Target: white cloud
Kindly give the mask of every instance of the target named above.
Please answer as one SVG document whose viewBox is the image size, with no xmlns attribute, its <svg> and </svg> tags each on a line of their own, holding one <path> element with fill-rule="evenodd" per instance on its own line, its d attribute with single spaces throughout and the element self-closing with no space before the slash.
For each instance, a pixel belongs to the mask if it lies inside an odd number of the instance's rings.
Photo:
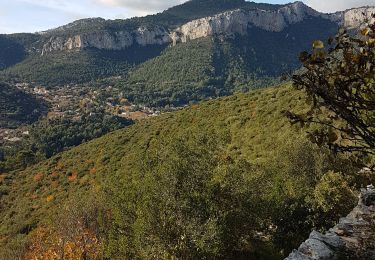
<svg viewBox="0 0 375 260">
<path fill-rule="evenodd" d="M 365 6 L 369 5 L 370 6 L 374 6 L 375 4 L 375 0 L 304 0 L 305 3 L 311 7 L 319 11 L 324 12 L 332 12 L 341 11 L 352 8 Z"/>
</svg>

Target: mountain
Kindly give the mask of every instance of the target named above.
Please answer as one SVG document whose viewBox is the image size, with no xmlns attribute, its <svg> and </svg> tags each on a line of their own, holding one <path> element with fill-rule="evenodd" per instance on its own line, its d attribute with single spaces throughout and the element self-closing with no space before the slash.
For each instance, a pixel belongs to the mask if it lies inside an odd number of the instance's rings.
<svg viewBox="0 0 375 260">
<path fill-rule="evenodd" d="M 299 67 L 298 53 L 309 48 L 312 41 L 318 39 L 327 39 L 335 33 L 340 25 L 351 29 L 361 27 L 367 18 L 371 18 L 374 7 L 365 7 L 332 14 L 320 13 L 300 2 L 283 5 L 260 4 L 241 0 L 192 0 L 155 15 L 124 20 L 107 20 L 96 18 L 80 20 L 64 26 L 37 34 L 7 35 L 0 37 L 0 42 L 13 51 L 0 54 L 0 60 L 3 68 L 8 67 L 0 75 L 5 81 L 20 82 L 26 81 L 53 87 L 57 85 L 78 84 L 119 76 L 123 79 L 120 85 L 126 90 L 130 100 L 156 106 L 175 105 L 182 105 L 209 97 L 230 93 L 240 90 L 268 85 L 282 75 Z M 201 64 L 200 53 L 194 51 L 194 45 L 206 42 L 200 49 L 210 61 Z M 169 75 L 163 75 L 158 72 L 158 66 L 168 67 Z M 195 74 L 197 70 L 195 66 L 205 71 L 203 81 L 201 75 Z M 193 71 L 187 74 L 179 70 Z M 150 64 L 156 64 L 150 69 Z"/>
<path fill-rule="evenodd" d="M 47 108 L 46 104 L 37 98 L 18 89 L 5 83 L 0 83 L 0 128 L 10 128 L 19 126 L 23 124 L 28 124 L 34 122 L 46 112 Z"/>
<path fill-rule="evenodd" d="M 158 258 L 162 256 L 191 256 L 198 259 L 209 258 L 281 259 L 280 250 L 287 252 L 303 241 L 312 228 L 327 227 L 335 221 L 338 214 L 344 214 L 351 209 L 356 200 L 354 195 L 347 195 L 348 184 L 344 174 L 352 170 L 351 160 L 335 158 L 326 150 L 309 143 L 305 131 L 290 124 L 284 114 L 284 110 L 304 111 L 308 108 L 304 101 L 304 94 L 287 85 L 236 95 L 192 106 L 183 110 L 140 122 L 60 154 L 25 170 L 1 175 L 0 182 L 1 198 L 0 209 L 0 256 L 4 259 L 17 259 L 26 250 L 27 258 L 44 254 L 61 252 L 61 240 L 66 246 L 67 254 L 79 252 L 82 245 L 90 249 L 90 255 L 103 248 L 104 258 Z M 339 203 L 331 205 L 330 210 L 321 212 L 318 203 L 325 203 L 323 194 L 319 187 L 329 187 L 329 200 L 333 195 Z M 332 185 L 343 185 L 338 189 L 333 189 Z M 341 204 L 339 199 L 344 197 L 345 203 Z M 92 222 L 96 217 L 100 222 Z"/>
</svg>

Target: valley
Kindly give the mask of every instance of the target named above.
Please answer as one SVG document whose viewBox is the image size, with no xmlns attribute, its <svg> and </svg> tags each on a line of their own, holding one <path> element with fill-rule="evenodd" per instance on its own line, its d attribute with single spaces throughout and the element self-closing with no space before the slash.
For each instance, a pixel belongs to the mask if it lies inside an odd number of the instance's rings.
<svg viewBox="0 0 375 260">
<path fill-rule="evenodd" d="M 256 3 L 243 0 L 190 0 L 155 14 L 125 19 L 86 18 L 44 32 L 0 34 L 0 259 L 250 259 L 297 259 L 317 250 L 314 240 L 329 239 L 323 232 L 334 226 L 356 206 L 360 192 L 367 211 L 373 210 L 373 200 L 366 200 L 367 192 L 372 194 L 375 181 L 375 99 L 375 6 L 365 6 L 329 13 L 320 12 L 302 2 L 279 4 Z M 346 259 L 373 254 L 371 242 L 353 243 L 350 234 L 329 231 L 350 245 L 334 244 L 334 251 L 345 254 Z M 362 229 L 372 235 L 370 220 Z"/>
</svg>

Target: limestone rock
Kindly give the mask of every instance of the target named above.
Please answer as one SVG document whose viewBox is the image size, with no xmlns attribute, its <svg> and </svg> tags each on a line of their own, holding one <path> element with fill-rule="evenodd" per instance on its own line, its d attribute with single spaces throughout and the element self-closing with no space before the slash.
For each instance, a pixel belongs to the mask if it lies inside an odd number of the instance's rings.
<svg viewBox="0 0 375 260">
<path fill-rule="evenodd" d="M 308 260 L 341 259 L 375 259 L 375 187 L 371 185 L 362 190 L 358 205 L 347 217 L 341 218 L 338 224 L 324 235 L 315 231 L 311 232 L 309 239 L 302 243 L 298 250 L 294 250 L 286 259 L 289 260 Z"/>
<path fill-rule="evenodd" d="M 358 8 L 332 14 L 323 14 L 316 11 L 301 2 L 296 2 L 272 11 L 271 10 L 253 9 L 249 10 L 243 9 L 239 9 L 225 12 L 212 16 L 191 21 L 183 25 L 172 31 L 165 27 L 160 26 L 146 27 L 140 27 L 134 30 L 128 30 L 109 31 L 99 26 L 97 30 L 66 38 L 62 37 L 52 37 L 43 45 L 42 54 L 46 54 L 48 52 L 89 48 L 93 48 L 111 50 L 120 50 L 125 49 L 135 44 L 143 46 L 158 44 L 158 45 L 172 43 L 174 45 L 180 42 L 216 35 L 230 36 L 234 34 L 244 35 L 248 33 L 248 29 L 253 27 L 272 32 L 280 32 L 289 26 L 300 22 L 309 17 L 320 17 L 350 28 L 358 28 L 366 24 L 366 20 L 375 21 L 370 15 L 375 12 L 375 7 Z M 78 25 L 91 26 L 96 23 L 100 25 L 104 24 L 106 20 L 100 19 L 84 19 L 51 31 L 48 33 L 61 32 Z"/>
<path fill-rule="evenodd" d="M 153 28 L 152 30 L 145 27 L 141 27 L 134 31 L 118 31 L 114 32 L 104 31 L 96 31 L 70 37 L 66 39 L 61 37 L 51 37 L 47 43 L 43 45 L 42 55 L 54 51 L 71 50 L 76 49 L 93 48 L 109 50 L 119 50 L 127 48 L 136 43 L 142 46 L 157 44 L 159 45 L 167 43 L 171 41 L 168 31 L 162 27 Z"/>
<path fill-rule="evenodd" d="M 222 13 L 214 16 L 195 20 L 188 23 L 176 29 L 172 36 L 173 43 L 181 42 L 185 42 L 189 40 L 215 35 L 225 34 L 228 35 L 236 33 L 243 35 L 247 33 L 247 28 L 254 27 L 273 32 L 279 32 L 283 30 L 288 26 L 302 21 L 309 16 L 319 16 L 319 13 L 301 2 L 297 2 L 281 8 L 275 11 L 269 11 L 258 9 L 247 11 L 239 9 Z"/>
<path fill-rule="evenodd" d="M 370 24 L 375 22 L 375 18 L 372 17 L 372 14 L 375 14 L 375 7 L 365 7 L 363 8 L 358 8 L 349 10 L 345 12 L 344 12 L 342 24 L 346 27 L 350 29 L 357 28 L 359 28 L 367 24 L 365 20 L 368 20 Z"/>
</svg>

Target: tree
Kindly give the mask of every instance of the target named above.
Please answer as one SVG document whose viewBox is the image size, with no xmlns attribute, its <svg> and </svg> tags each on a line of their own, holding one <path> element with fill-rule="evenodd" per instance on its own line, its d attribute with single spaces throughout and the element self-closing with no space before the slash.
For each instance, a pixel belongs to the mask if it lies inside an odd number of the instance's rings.
<svg viewBox="0 0 375 260">
<path fill-rule="evenodd" d="M 27 259 L 102 259 L 103 229 L 107 228 L 109 222 L 107 210 L 100 200 L 99 196 L 90 194 L 89 200 L 84 201 L 80 201 L 75 197 L 71 198 L 67 203 L 59 208 L 59 214 L 54 217 L 50 225 L 41 225 L 31 232 L 31 236 L 25 257 Z"/>
<path fill-rule="evenodd" d="M 296 114 L 288 113 L 289 118 L 294 122 L 309 123 L 313 122 L 328 126 L 322 130 L 317 130 L 311 135 L 317 143 L 327 144 L 336 151 L 356 151 L 367 154 L 375 154 L 375 47 L 375 23 L 361 30 L 361 34 L 355 37 L 342 28 L 334 39 L 328 39 L 329 48 L 325 48 L 324 43 L 320 41 L 314 41 L 312 53 L 305 52 L 301 53 L 300 59 L 304 67 L 302 72 L 293 76 L 294 85 L 299 89 L 304 89 L 312 105 L 311 110 L 303 114 Z"/>
</svg>

